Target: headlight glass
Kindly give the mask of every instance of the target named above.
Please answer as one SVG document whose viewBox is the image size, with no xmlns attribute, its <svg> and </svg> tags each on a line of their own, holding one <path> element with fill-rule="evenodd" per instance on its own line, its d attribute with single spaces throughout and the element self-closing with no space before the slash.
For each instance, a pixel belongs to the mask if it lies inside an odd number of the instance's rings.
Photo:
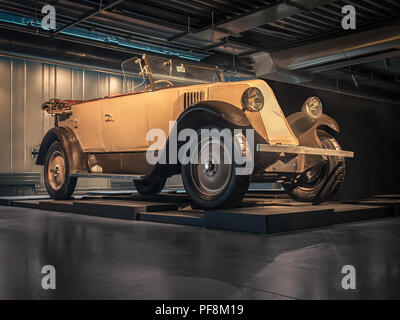
<svg viewBox="0 0 400 320">
<path fill-rule="evenodd" d="M 251 87 L 246 90 L 243 94 L 242 98 L 242 102 L 243 110 L 246 111 L 257 112 L 261 110 L 263 108 L 264 104 L 264 97 L 262 93 L 259 89 L 255 87 Z"/>
<path fill-rule="evenodd" d="M 302 107 L 302 111 L 312 120 L 316 120 L 316 119 L 320 118 L 323 112 L 322 102 L 319 98 L 314 96 L 315 97 L 311 97 L 306 100 Z"/>
</svg>

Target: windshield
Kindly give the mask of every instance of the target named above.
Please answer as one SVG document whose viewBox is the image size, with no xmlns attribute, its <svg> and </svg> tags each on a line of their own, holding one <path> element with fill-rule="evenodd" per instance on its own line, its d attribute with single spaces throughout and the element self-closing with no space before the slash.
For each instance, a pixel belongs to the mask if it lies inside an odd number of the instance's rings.
<svg viewBox="0 0 400 320">
<path fill-rule="evenodd" d="M 150 88 L 154 90 L 160 88 L 159 80 L 167 80 L 168 85 L 182 85 L 208 83 L 220 82 L 224 82 L 223 73 L 215 67 L 207 67 L 184 63 L 166 59 L 147 56 L 140 57 L 134 57 L 125 61 L 121 65 L 126 83 L 129 83 L 129 78 L 136 78 L 134 87 L 129 87 L 134 90 L 145 88 L 145 89 Z"/>
<path fill-rule="evenodd" d="M 217 68 L 199 66 L 175 61 L 171 60 L 153 57 L 145 57 L 145 62 L 150 68 L 153 77 L 158 78 L 162 78 L 172 80 L 170 81 L 176 80 L 181 82 L 204 83 L 208 83 L 219 82 L 223 81 L 222 75 Z"/>
</svg>

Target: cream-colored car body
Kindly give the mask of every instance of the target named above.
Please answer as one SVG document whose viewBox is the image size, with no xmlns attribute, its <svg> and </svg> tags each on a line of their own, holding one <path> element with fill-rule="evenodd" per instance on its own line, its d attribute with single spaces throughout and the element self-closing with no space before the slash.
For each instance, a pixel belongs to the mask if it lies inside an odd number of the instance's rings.
<svg viewBox="0 0 400 320">
<path fill-rule="evenodd" d="M 87 153 L 122 152 L 146 151 L 150 143 L 146 138 L 147 132 L 152 129 L 162 129 L 168 138 L 169 132 L 169 121 L 176 121 L 181 114 L 188 108 L 202 101 L 224 101 L 242 110 L 241 99 L 244 91 L 250 87 L 258 87 L 264 95 L 264 108 L 259 112 L 246 112 L 246 115 L 254 129 L 270 144 L 298 145 L 298 141 L 288 123 L 272 90 L 264 80 L 251 80 L 239 82 L 223 82 L 211 84 L 203 84 L 181 87 L 169 87 L 154 91 L 141 92 L 123 95 L 116 95 L 111 97 L 78 103 L 71 106 L 70 115 L 67 119 L 58 122 L 60 127 L 68 127 L 74 132 L 80 143 L 82 150 Z"/>
<path fill-rule="evenodd" d="M 43 139 L 39 153 L 37 163 L 43 165 L 47 151 L 52 142 L 59 141 L 68 154 L 69 170 L 72 174 L 81 175 L 89 174 L 134 175 L 143 180 L 158 167 L 150 164 L 146 158 L 146 153 L 151 145 L 153 151 L 153 141 L 149 141 L 148 134 L 152 129 L 162 130 L 166 139 L 164 144 L 157 143 L 158 150 L 162 153 L 170 136 L 171 124 L 177 121 L 184 126 L 194 129 L 209 125 L 218 125 L 207 121 L 216 121 L 232 127 L 252 128 L 257 132 L 254 151 L 255 169 L 253 176 L 260 180 L 267 179 L 279 181 L 281 177 L 292 179 L 291 174 L 298 174 L 320 163 L 328 156 L 353 157 L 351 152 L 324 150 L 317 134 L 317 128 L 323 124 L 336 131 L 340 131 L 335 121 L 323 113 L 316 119 L 311 119 L 305 112 L 298 112 L 286 118 L 271 88 L 265 81 L 257 79 L 234 82 L 225 82 L 222 73 L 216 68 L 185 65 L 168 60 L 143 56 L 142 59 L 136 59 L 134 64 L 140 67 L 140 74 L 144 79 L 143 84 L 149 79 L 150 85 L 141 92 L 114 95 L 104 98 L 85 101 L 62 101 L 54 99 L 43 104 L 42 108 L 55 117 L 56 127 L 50 130 Z M 244 95 L 248 88 L 257 88 L 261 93 L 263 105 L 259 111 L 250 110 L 242 104 Z M 175 85 L 172 81 L 188 81 L 196 84 L 184 86 Z M 177 173 L 175 168 L 167 168 L 167 175 Z M 214 112 L 217 116 L 217 120 L 207 119 Z M 203 116 L 206 111 L 206 120 L 194 118 Z M 159 87 L 161 83 L 169 85 Z M 155 76 L 161 80 L 155 81 Z"/>
</svg>

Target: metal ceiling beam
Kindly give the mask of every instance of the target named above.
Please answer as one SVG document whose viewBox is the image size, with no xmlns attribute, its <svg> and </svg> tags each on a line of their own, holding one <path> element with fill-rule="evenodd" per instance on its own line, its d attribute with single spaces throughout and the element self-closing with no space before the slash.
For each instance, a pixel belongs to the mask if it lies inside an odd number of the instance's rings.
<svg viewBox="0 0 400 320">
<path fill-rule="evenodd" d="M 389 3 L 393 6 L 398 7 L 400 7 L 400 2 L 399 4 L 397 0 L 384 0 Z"/>
<path fill-rule="evenodd" d="M 239 36 L 242 32 L 271 23 L 281 19 L 289 17 L 301 12 L 311 10 L 326 4 L 334 2 L 336 0 L 282 0 L 272 5 L 271 4 L 252 11 L 241 16 L 232 18 L 209 27 L 196 33 L 188 34 L 183 34 L 170 39 L 170 41 L 174 41 L 185 42 L 185 40 L 206 41 L 208 46 L 211 42 L 216 42 L 223 38 L 230 36 Z"/>
<path fill-rule="evenodd" d="M 54 35 L 56 35 L 67 29 L 68 29 L 93 17 L 105 10 L 107 10 L 119 4 L 125 0 L 115 0 L 105 5 L 103 5 L 101 1 L 98 9 L 95 9 L 82 16 L 77 20 L 71 23 L 60 28 L 54 32 Z"/>
<path fill-rule="evenodd" d="M 377 8 L 371 8 L 365 5 L 367 4 L 359 1 L 347 0 L 342 0 L 344 3 L 355 6 L 355 7 L 365 11 L 366 13 L 367 11 L 369 15 L 376 16 L 382 16 L 385 14 L 375 9 Z M 357 14 L 358 14 L 360 10 L 358 10 Z"/>
<path fill-rule="evenodd" d="M 392 12 L 392 8 L 389 7 L 376 1 L 370 0 L 365 0 L 363 1 L 367 3 L 372 7 L 377 7 L 379 8 L 386 13 L 390 13 Z M 380 1 L 383 2 L 385 1 Z"/>
</svg>

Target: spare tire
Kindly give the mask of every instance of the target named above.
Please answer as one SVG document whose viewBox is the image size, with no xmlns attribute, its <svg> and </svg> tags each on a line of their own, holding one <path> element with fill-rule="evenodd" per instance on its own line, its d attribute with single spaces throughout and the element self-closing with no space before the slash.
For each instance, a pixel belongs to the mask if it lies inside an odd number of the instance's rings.
<svg viewBox="0 0 400 320">
<path fill-rule="evenodd" d="M 156 175 L 151 175 L 151 176 L 143 180 L 134 180 L 134 182 L 136 189 L 139 193 L 141 195 L 147 196 L 159 194 L 163 189 L 166 183 L 166 177 L 164 177 Z"/>
<path fill-rule="evenodd" d="M 321 203 L 327 200 L 333 196 L 343 183 L 345 174 L 345 161 L 343 157 L 335 157 L 329 156 L 328 160 L 304 172 L 296 183 L 287 183 L 283 185 L 284 188 L 290 197 L 299 202 L 311 202 L 315 204 Z M 317 133 L 324 149 L 342 150 L 339 143 L 330 135 L 324 131 L 318 129 Z"/>
</svg>

